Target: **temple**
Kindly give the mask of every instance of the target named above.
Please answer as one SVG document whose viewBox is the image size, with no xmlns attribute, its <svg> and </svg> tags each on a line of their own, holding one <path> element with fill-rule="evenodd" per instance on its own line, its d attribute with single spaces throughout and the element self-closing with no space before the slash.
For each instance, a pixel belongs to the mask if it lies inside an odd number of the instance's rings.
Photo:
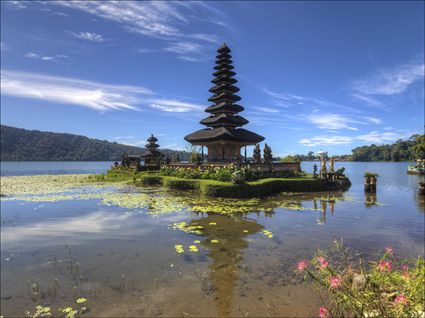
<svg viewBox="0 0 425 318">
<path fill-rule="evenodd" d="M 207 100 L 215 104 L 206 108 L 206 112 L 212 114 L 199 122 L 207 127 L 186 136 L 184 139 L 194 145 L 202 146 L 202 157 L 204 157 L 203 150 L 205 145 L 208 150 L 207 158 L 209 162 L 241 162 L 242 158 L 240 153 L 241 148 L 245 146 L 245 162 L 246 160 L 246 145 L 254 145 L 264 140 L 265 138 L 241 127 L 248 123 L 248 120 L 238 115 L 245 108 L 235 103 L 241 100 L 241 97 L 235 94 L 240 90 L 234 84 L 238 81 L 232 77 L 237 74 L 231 69 L 234 69 L 230 48 L 224 43 L 217 51 L 215 71 L 213 74 L 214 78 L 211 82 L 215 85 L 209 91 L 214 94 Z"/>
<path fill-rule="evenodd" d="M 145 146 L 146 150 L 141 156 L 144 160 L 144 166 L 145 170 L 158 170 L 162 161 L 162 159 L 163 155 L 157 150 L 159 147 L 159 145 L 155 143 L 159 140 L 151 134 L 151 136 L 147 139 L 148 143 Z"/>
</svg>

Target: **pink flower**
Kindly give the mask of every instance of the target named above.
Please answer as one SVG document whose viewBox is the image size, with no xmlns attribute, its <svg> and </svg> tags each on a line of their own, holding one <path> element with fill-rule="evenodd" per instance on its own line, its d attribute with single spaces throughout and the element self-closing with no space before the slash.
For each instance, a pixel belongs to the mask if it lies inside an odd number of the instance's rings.
<svg viewBox="0 0 425 318">
<path fill-rule="evenodd" d="M 320 269 L 324 269 L 328 267 L 329 263 L 330 262 L 326 261 L 325 257 L 321 256 L 317 257 L 317 260 L 320 264 Z"/>
<path fill-rule="evenodd" d="M 407 297 L 402 294 L 400 294 L 394 299 L 394 303 L 399 304 L 407 304 L 408 302 L 408 301 Z"/>
<path fill-rule="evenodd" d="M 393 249 L 390 247 L 386 247 L 386 253 L 390 254 L 388 255 L 393 255 Z"/>
<path fill-rule="evenodd" d="M 337 288 L 341 286 L 342 280 L 341 278 L 337 277 L 331 277 L 330 286 L 332 288 Z"/>
<path fill-rule="evenodd" d="M 298 262 L 297 265 L 298 270 L 302 271 L 305 270 L 306 266 L 307 268 L 307 264 L 305 260 L 302 260 Z"/>
<path fill-rule="evenodd" d="M 327 318 L 329 317 L 328 310 L 324 307 L 323 306 L 319 308 L 319 317 L 322 318 Z"/>
<path fill-rule="evenodd" d="M 381 260 L 380 262 L 379 260 L 378 266 L 377 264 L 378 269 L 382 271 L 386 270 L 391 271 L 392 269 L 392 265 L 391 261 L 389 261 Z"/>
<path fill-rule="evenodd" d="M 409 270 L 409 266 L 405 264 L 404 265 L 403 263 L 402 268 L 404 271 L 408 271 Z"/>
</svg>

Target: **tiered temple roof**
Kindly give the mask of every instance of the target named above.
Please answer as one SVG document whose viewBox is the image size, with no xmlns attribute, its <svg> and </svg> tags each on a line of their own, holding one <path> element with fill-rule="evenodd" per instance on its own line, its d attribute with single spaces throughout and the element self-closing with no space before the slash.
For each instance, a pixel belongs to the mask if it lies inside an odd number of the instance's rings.
<svg viewBox="0 0 425 318">
<path fill-rule="evenodd" d="M 215 71 L 213 74 L 215 77 L 211 82 L 216 85 L 209 90 L 213 95 L 207 100 L 215 103 L 204 110 L 212 115 L 201 120 L 200 123 L 208 127 L 195 132 L 186 136 L 185 140 L 193 144 L 201 144 L 216 141 L 223 141 L 236 142 L 246 144 L 255 144 L 264 140 L 264 137 L 240 127 L 248 123 L 248 120 L 236 114 L 243 111 L 245 108 L 235 103 L 241 100 L 241 97 L 235 94 L 240 90 L 234 85 L 238 81 L 232 77 L 237 74 L 233 71 L 234 67 L 232 64 L 230 48 L 224 43 L 217 51 Z"/>
<path fill-rule="evenodd" d="M 156 149 L 159 148 L 159 145 L 155 143 L 159 140 L 151 134 L 151 136 L 147 139 L 148 143 L 144 146 L 148 149 L 143 153 L 143 157 L 149 156 L 153 156 L 155 157 L 161 155 L 161 153 Z"/>
</svg>

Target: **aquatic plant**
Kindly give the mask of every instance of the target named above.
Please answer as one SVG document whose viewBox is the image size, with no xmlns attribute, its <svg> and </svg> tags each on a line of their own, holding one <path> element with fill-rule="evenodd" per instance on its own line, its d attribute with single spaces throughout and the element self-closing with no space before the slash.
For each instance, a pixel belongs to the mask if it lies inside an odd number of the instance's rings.
<svg viewBox="0 0 425 318">
<path fill-rule="evenodd" d="M 368 172 L 368 171 L 364 173 L 364 177 L 379 177 L 379 174 L 374 172 Z"/>
<path fill-rule="evenodd" d="M 297 265 L 297 271 L 304 276 L 305 281 L 313 285 L 317 292 L 321 295 L 321 299 L 327 299 L 327 303 L 319 309 L 319 317 L 327 317 L 353 316 L 360 317 L 425 317 L 425 261 L 420 257 L 416 260 L 406 260 L 400 261 L 396 259 L 392 248 L 387 248 L 380 259 L 366 264 L 348 249 L 343 247 L 341 242 L 335 241 L 329 251 L 318 251 L 317 255 L 310 261 L 300 260 Z"/>
</svg>

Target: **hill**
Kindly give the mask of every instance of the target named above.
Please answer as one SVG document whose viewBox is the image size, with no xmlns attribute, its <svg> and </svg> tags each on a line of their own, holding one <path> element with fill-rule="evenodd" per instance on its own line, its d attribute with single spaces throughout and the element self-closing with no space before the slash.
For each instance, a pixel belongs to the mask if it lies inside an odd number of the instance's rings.
<svg viewBox="0 0 425 318">
<path fill-rule="evenodd" d="M 0 160 L 3 161 L 111 161 L 120 160 L 124 153 L 131 154 L 138 154 L 145 149 L 143 148 L 121 144 L 114 142 L 89 138 L 85 136 L 63 133 L 57 133 L 34 130 L 29 130 L 2 125 L 0 125 L 0 131 L 1 135 L 0 142 L 1 153 Z M 186 156 L 185 152 L 169 150 L 165 149 L 161 152 L 171 154 L 178 154 L 183 160 Z"/>
</svg>

